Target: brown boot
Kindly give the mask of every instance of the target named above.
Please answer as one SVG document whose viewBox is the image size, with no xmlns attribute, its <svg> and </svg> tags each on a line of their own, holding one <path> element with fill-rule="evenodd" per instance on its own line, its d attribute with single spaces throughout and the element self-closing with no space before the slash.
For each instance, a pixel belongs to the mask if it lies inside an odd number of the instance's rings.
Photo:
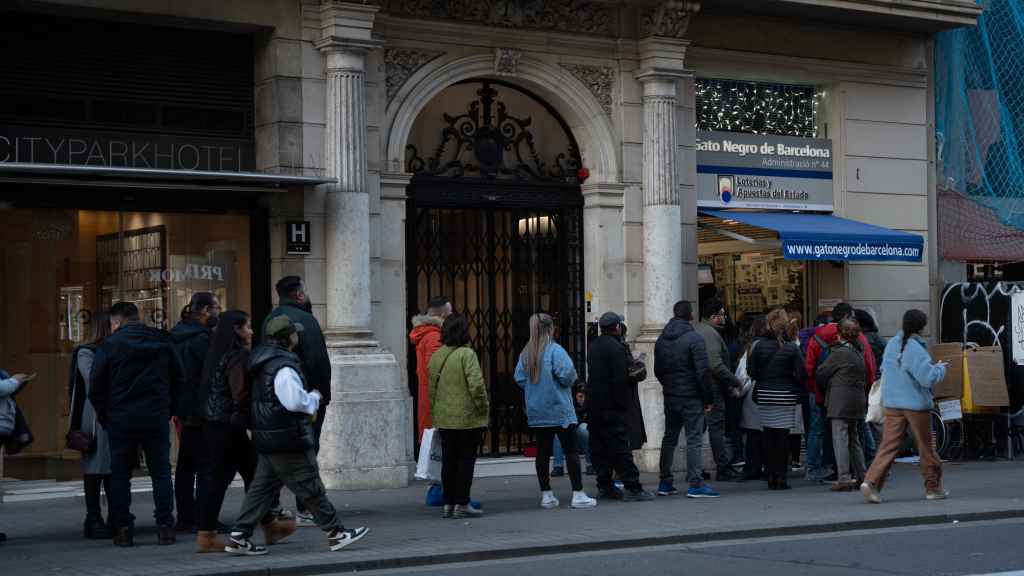
<svg viewBox="0 0 1024 576">
<path fill-rule="evenodd" d="M 297 528 L 294 518 L 290 520 L 276 519 L 272 522 L 261 525 L 265 538 L 266 545 L 273 545 L 283 540 L 295 532 Z"/>
<path fill-rule="evenodd" d="M 197 553 L 207 553 L 224 552 L 226 544 L 223 538 L 218 535 L 216 531 L 197 531 Z"/>
</svg>

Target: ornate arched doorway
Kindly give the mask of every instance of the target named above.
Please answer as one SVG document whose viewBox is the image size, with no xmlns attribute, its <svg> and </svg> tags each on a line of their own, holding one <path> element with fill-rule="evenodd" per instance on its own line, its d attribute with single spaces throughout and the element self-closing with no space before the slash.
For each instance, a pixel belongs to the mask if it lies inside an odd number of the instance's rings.
<svg viewBox="0 0 1024 576">
<path fill-rule="evenodd" d="M 491 417 L 483 453 L 498 455 L 519 453 L 529 441 L 522 392 L 512 379 L 518 355 L 529 338 L 528 319 L 533 312 L 545 312 L 554 316 L 558 340 L 574 359 L 582 375 L 585 350 L 583 284 L 583 254 L 581 177 L 585 177 L 576 141 L 564 121 L 551 107 L 527 90 L 495 80 L 473 80 L 457 83 L 437 95 L 421 112 L 413 128 L 406 151 L 406 170 L 414 175 L 407 191 L 407 291 L 410 316 L 424 310 L 432 297 L 443 295 L 451 299 L 455 310 L 469 318 L 473 348 L 478 353 L 491 396 Z M 410 350 L 410 390 L 417 396 L 414 350 Z"/>
</svg>

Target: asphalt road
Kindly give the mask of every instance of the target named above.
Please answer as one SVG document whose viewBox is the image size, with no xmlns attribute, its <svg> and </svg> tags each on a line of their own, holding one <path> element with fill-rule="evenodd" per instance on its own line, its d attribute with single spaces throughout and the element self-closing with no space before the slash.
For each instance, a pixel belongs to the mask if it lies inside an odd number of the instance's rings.
<svg viewBox="0 0 1024 576">
<path fill-rule="evenodd" d="M 735 575 L 766 576 L 800 576 L 805 575 L 846 576 L 879 574 L 890 575 L 968 575 L 1018 573 L 1024 575 L 1024 520 L 953 524 L 923 528 L 906 528 L 850 532 L 821 536 L 805 536 L 691 545 L 642 548 L 574 554 L 540 556 L 526 558 L 392 570 L 365 572 L 376 576 L 395 575 L 436 576 L 534 576 L 547 575 L 570 576 L 634 576 L 690 574 L 702 576 Z"/>
</svg>

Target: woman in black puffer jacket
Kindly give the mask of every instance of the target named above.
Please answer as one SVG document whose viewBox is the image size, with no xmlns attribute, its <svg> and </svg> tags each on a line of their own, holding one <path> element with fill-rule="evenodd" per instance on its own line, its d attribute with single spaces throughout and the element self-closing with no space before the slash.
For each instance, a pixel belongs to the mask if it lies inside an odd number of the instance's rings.
<svg viewBox="0 0 1024 576">
<path fill-rule="evenodd" d="M 790 489 L 787 480 L 789 431 L 795 424 L 795 408 L 805 391 L 806 372 L 798 343 L 789 340 L 790 324 L 787 313 L 780 308 L 769 313 L 767 318 L 770 335 L 758 338 L 751 346 L 747 363 L 747 373 L 754 381 L 754 401 L 758 406 L 763 431 L 765 464 L 768 472 L 769 488 L 775 490 Z"/>
</svg>

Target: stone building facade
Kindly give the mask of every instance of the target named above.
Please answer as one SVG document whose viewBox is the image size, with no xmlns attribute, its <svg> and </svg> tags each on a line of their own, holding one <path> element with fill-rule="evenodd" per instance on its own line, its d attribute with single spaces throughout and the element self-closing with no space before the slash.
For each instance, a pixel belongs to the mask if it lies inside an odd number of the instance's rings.
<svg viewBox="0 0 1024 576">
<path fill-rule="evenodd" d="M 842 299 L 876 310 L 884 335 L 894 333 L 902 311 L 913 306 L 934 311 L 939 270 L 932 235 L 935 226 L 934 143 L 931 34 L 945 28 L 972 24 L 979 10 L 971 0 L 818 2 L 786 0 L 756 4 L 730 1 L 430 0 L 339 1 L 335 0 L 264 0 L 240 3 L 47 0 L 24 8 L 37 19 L 67 16 L 184 29 L 222 30 L 251 36 L 253 77 L 255 172 L 301 178 L 260 196 L 269 228 L 251 230 L 253 236 L 269 234 L 266 254 L 251 254 L 252 260 L 269 259 L 269 279 L 296 273 L 304 278 L 317 315 L 328 334 L 334 371 L 334 397 L 325 427 L 321 463 L 329 487 L 401 486 L 409 481 L 414 464 L 413 405 L 409 383 L 407 322 L 425 295 L 410 299 L 417 247 L 410 235 L 410 187 L 419 176 L 409 154 L 412 144 L 426 166 L 445 129 L 442 117 L 464 114 L 478 84 L 495 87 L 502 99 L 519 98 L 530 111 L 506 111 L 513 116 L 529 116 L 547 180 L 573 188 L 579 210 L 579 277 L 555 286 L 578 293 L 562 301 L 580 307 L 575 337 L 604 310 L 623 312 L 639 349 L 648 349 L 679 299 L 698 300 L 697 82 L 703 78 L 813 86 L 819 96 L 817 123 L 832 142 L 834 215 L 923 235 L 927 249 L 920 262 L 819 264 L 813 280 L 815 301 Z M 649 441 L 641 453 L 644 468 L 656 467 L 662 424 L 659 386 L 653 378 L 640 386 Z M 287 222 L 310 222 L 309 254 L 287 254 Z M 504 198 L 501 170 L 475 179 L 475 194 Z M 442 228 L 454 212 L 488 213 L 486 202 L 472 206 L 445 203 L 436 220 Z M 521 229 L 541 226 L 527 199 L 510 218 Z M 567 152 L 569 170 L 554 174 L 559 151 Z M 455 250 L 468 239 L 454 234 L 443 247 Z M 533 310 L 505 306 L 509 314 L 528 315 Z M 501 147 L 511 141 L 495 135 Z"/>
</svg>

